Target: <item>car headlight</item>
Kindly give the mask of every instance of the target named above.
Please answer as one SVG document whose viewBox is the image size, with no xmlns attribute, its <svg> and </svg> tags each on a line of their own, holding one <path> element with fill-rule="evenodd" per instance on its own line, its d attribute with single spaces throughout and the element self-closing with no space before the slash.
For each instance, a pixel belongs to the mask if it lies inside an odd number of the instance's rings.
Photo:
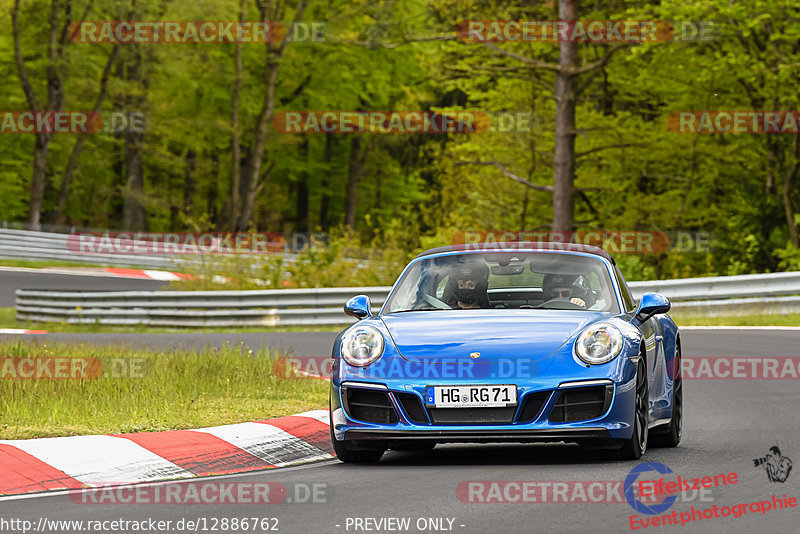
<svg viewBox="0 0 800 534">
<path fill-rule="evenodd" d="M 370 364 L 376 360 L 382 355 L 384 348 L 384 337 L 376 328 L 366 325 L 354 327 L 346 334 L 342 340 L 341 352 L 344 359 L 348 364 L 359 367 L 364 367 Z"/>
<path fill-rule="evenodd" d="M 620 353 L 623 345 L 623 338 L 622 334 L 618 328 L 610 324 L 605 323 L 591 326 L 582 332 L 575 343 L 575 351 L 580 359 L 589 364 L 602 364 L 610 361 Z"/>
</svg>

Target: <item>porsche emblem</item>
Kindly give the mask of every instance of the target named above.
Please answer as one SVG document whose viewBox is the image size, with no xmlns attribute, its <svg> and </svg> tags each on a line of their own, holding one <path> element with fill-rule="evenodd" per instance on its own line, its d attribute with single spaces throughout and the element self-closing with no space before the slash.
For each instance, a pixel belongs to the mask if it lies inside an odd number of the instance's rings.
<svg viewBox="0 0 800 534">
<path fill-rule="evenodd" d="M 471 358 L 474 359 L 479 358 L 481 354 L 479 353 L 481 352 L 471 352 L 470 355 Z"/>
</svg>

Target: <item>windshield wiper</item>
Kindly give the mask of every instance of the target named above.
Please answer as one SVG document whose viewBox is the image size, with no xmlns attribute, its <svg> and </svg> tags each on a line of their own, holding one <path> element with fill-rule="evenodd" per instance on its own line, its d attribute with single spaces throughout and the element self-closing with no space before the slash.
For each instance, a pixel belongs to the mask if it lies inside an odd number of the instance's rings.
<svg viewBox="0 0 800 534">
<path fill-rule="evenodd" d="M 425 307 L 399 310 L 390 312 L 391 313 L 400 313 L 407 312 L 422 311 L 426 311 L 443 310 L 443 308 L 439 308 L 431 306 L 432 307 Z"/>
</svg>

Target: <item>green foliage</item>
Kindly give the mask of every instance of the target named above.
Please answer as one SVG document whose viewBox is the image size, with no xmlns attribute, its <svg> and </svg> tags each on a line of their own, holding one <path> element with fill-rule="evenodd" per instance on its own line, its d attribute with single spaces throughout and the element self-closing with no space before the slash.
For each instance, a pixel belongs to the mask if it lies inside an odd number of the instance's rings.
<svg viewBox="0 0 800 534">
<path fill-rule="evenodd" d="M 416 243 L 408 229 L 395 224 L 366 244 L 355 233 L 344 228 L 337 228 L 330 234 L 327 244 L 315 244 L 300 252 L 293 261 L 287 262 L 281 255 L 249 255 L 205 256 L 192 263 L 184 264 L 179 267 L 191 276 L 170 283 L 170 288 L 178 290 L 315 288 L 324 287 L 354 287 L 391 285 L 409 260 L 413 257 L 413 247 Z"/>
<path fill-rule="evenodd" d="M 800 248 L 790 245 L 783 249 L 777 249 L 776 254 L 780 260 L 779 267 L 781 270 L 792 271 L 796 271 L 800 270 Z"/>
<path fill-rule="evenodd" d="M 462 230 L 513 231 L 547 230 L 553 216 L 552 192 L 527 188 L 487 162 L 499 162 L 510 173 L 541 187 L 553 186 L 555 76 L 552 70 L 532 67 L 518 56 L 549 64 L 558 62 L 558 43 L 506 42 L 493 47 L 451 38 L 456 24 L 468 20 L 558 20 L 557 3 L 404 0 L 393 2 L 310 1 L 302 20 L 326 22 L 323 41 L 289 43 L 279 64 L 276 110 L 471 110 L 529 112 L 533 118 L 531 131 L 441 135 L 363 135 L 355 198 L 355 225 L 343 231 L 353 135 L 341 134 L 284 134 L 271 130 L 264 152 L 264 182 L 257 196 L 250 228 L 261 231 L 330 231 L 329 248 L 309 250 L 291 266 L 278 259 L 227 258 L 189 269 L 195 279 L 179 285 L 206 288 L 274 287 L 308 287 L 391 283 L 406 259 L 421 249 L 448 244 Z M 581 19 L 702 21 L 713 25 L 713 39 L 647 43 L 617 51 L 600 69 L 578 76 L 576 198 L 576 230 L 709 232 L 715 241 L 711 251 L 687 252 L 669 251 L 618 259 L 629 279 L 733 274 L 798 268 L 794 213 L 800 210 L 797 158 L 792 135 L 675 133 L 666 126 L 672 111 L 798 109 L 800 105 L 800 13 L 790 0 L 741 2 L 666 0 L 662 2 L 598 2 L 578 5 Z M 111 79 L 103 112 L 121 109 L 132 95 L 143 96 L 148 129 L 143 144 L 145 186 L 141 196 L 151 231 L 205 231 L 224 227 L 231 180 L 231 110 L 235 46 L 229 43 L 142 45 L 147 90 L 120 75 L 120 59 Z M 61 224 L 119 229 L 122 225 L 122 195 L 127 181 L 120 163 L 126 146 L 121 135 L 90 134 L 78 164 Z M 33 137 L 2 133 L 3 154 L 0 158 L 0 211 L 4 220 L 23 221 L 26 215 L 32 164 Z M 86 20 L 120 20 L 134 7 L 144 20 L 236 20 L 237 3 L 207 0 L 198 3 L 92 2 Z M 91 109 L 110 44 L 70 43 L 59 68 L 65 83 L 65 109 Z M 21 45 L 37 96 L 45 96 L 47 59 L 47 0 L 24 0 L 20 15 Z M 240 129 L 246 156 L 263 102 L 265 49 L 262 44 L 244 43 Z M 0 99 L 9 111 L 27 108 L 17 73 L 10 31 L 0 35 Z M 75 135 L 55 135 L 50 146 L 44 209 L 52 212 Z M 579 44 L 580 64 L 596 63 L 609 50 L 610 44 Z M 280 1 L 282 17 L 288 22 L 299 3 L 295 0 Z M 248 1 L 246 19 L 256 20 L 257 7 Z M 82 13 L 88 2 L 75 0 L 72 13 Z M 124 44 L 121 57 L 129 59 L 133 49 Z M 378 268 L 363 269 L 365 259 Z"/>
</svg>

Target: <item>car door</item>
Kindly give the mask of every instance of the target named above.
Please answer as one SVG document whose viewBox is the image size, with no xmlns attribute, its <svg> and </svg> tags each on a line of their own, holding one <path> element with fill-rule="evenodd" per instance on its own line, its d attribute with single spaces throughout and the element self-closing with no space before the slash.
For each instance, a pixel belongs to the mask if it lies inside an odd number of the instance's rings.
<svg viewBox="0 0 800 534">
<path fill-rule="evenodd" d="M 638 327 L 644 340 L 646 352 L 646 364 L 648 372 L 648 388 L 651 417 L 652 422 L 660 417 L 661 404 L 660 400 L 666 396 L 665 364 L 663 354 L 663 342 L 659 323 L 656 317 L 651 317 Z M 625 280 L 618 268 L 615 266 L 617 280 L 619 284 L 624 306 L 626 312 L 634 312 L 639 304 L 634 300 Z"/>
</svg>

